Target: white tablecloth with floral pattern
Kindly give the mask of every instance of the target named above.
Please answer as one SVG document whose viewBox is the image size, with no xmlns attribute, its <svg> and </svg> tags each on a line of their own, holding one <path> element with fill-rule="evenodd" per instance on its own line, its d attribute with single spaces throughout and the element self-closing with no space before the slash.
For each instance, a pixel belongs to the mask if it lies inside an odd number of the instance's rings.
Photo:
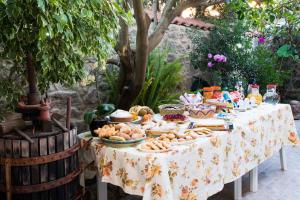
<svg viewBox="0 0 300 200">
<path fill-rule="evenodd" d="M 233 122 L 235 129 L 231 132 L 215 132 L 212 137 L 206 138 L 202 138 L 191 144 L 176 146 L 171 152 L 155 154 L 141 152 L 134 148 L 129 148 L 117 149 L 104 146 L 95 140 L 92 142 L 91 149 L 93 155 L 91 158 L 95 160 L 99 170 L 102 175 L 102 181 L 107 182 L 122 187 L 126 193 L 143 196 L 143 200 L 205 200 L 210 196 L 222 190 L 225 183 L 232 182 L 251 170 L 270 157 L 285 145 L 294 145 L 299 143 L 292 113 L 289 105 L 280 104 L 276 105 L 264 105 L 252 110 L 243 113 L 239 113 L 237 117 Z M 81 137 L 89 137 L 83 134 Z"/>
</svg>

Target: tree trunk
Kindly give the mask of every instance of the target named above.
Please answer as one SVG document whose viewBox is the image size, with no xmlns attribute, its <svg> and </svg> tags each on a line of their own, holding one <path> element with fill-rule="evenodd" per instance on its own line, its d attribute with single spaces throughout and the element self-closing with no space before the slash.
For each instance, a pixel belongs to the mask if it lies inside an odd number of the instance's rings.
<svg viewBox="0 0 300 200">
<path fill-rule="evenodd" d="M 119 35 L 119 42 L 117 46 L 117 51 L 119 55 L 120 59 L 120 72 L 119 81 L 120 85 L 118 103 L 119 107 L 123 109 L 128 109 L 139 94 L 142 89 L 145 79 L 147 63 L 148 55 L 148 48 L 149 44 L 148 37 L 148 32 L 150 24 L 150 18 L 144 11 L 143 5 L 142 1 L 138 0 L 133 0 L 133 7 L 135 18 L 137 24 L 136 47 L 136 51 L 131 50 L 129 43 L 128 36 L 128 26 L 121 20 L 121 31 Z"/>
<path fill-rule="evenodd" d="M 123 109 L 128 109 L 134 99 L 134 94 L 133 96 L 134 90 L 134 76 L 135 78 L 134 69 L 135 69 L 134 54 L 130 49 L 127 49 L 124 55 L 119 55 L 120 57 L 120 64 L 119 85 L 119 91 L 118 106 Z"/>
<path fill-rule="evenodd" d="M 40 103 L 40 95 L 37 86 L 37 82 L 36 71 L 33 62 L 33 58 L 32 54 L 28 54 L 27 57 L 27 78 L 29 90 L 28 95 L 28 104 L 31 105 L 35 105 Z"/>
</svg>

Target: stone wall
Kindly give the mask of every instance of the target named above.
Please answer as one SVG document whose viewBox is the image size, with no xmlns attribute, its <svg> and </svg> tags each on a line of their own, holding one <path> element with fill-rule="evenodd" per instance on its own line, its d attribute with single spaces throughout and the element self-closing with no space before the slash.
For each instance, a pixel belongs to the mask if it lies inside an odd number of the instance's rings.
<svg viewBox="0 0 300 200">
<path fill-rule="evenodd" d="M 192 80 L 193 76 L 198 76 L 199 74 L 199 70 L 196 70 L 191 66 L 190 61 L 189 54 L 192 50 L 192 42 L 188 36 L 189 30 L 192 28 L 183 26 L 171 24 L 165 34 L 161 42 L 158 47 L 163 48 L 168 48 L 170 51 L 168 58 L 169 61 L 173 61 L 174 59 L 181 58 L 183 66 L 183 79 L 184 77 L 183 84 L 183 88 L 187 90 L 189 90 L 192 84 Z M 134 37 L 136 34 L 136 29 L 134 26 L 130 31 L 131 40 L 132 44 L 130 45 L 135 46 L 135 41 Z M 151 25 L 150 30 L 150 31 L 153 29 Z"/>
<path fill-rule="evenodd" d="M 48 95 L 51 99 L 53 107 L 52 106 L 51 112 L 60 114 L 66 116 L 66 103 L 67 97 L 72 96 L 72 108 L 71 113 L 72 119 L 72 123 L 78 127 L 79 131 L 88 129 L 87 125 L 83 121 L 83 116 L 85 112 L 94 110 L 99 103 L 107 102 L 109 99 L 109 94 L 110 90 L 109 86 L 105 80 L 105 76 L 104 72 L 100 69 L 94 67 L 95 61 L 94 59 L 89 59 L 86 64 L 86 68 L 89 74 L 89 77 L 92 77 L 92 82 L 88 83 L 79 83 L 75 86 L 71 88 L 62 86 L 58 84 L 51 86 L 48 92 Z"/>
</svg>

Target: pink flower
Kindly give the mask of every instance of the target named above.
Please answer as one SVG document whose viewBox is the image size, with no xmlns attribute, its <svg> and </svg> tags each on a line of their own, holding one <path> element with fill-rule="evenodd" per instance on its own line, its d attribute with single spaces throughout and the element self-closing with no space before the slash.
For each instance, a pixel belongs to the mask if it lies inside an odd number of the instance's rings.
<svg viewBox="0 0 300 200">
<path fill-rule="evenodd" d="M 208 55 L 209 60 L 210 59 L 214 56 L 210 53 Z"/>
<path fill-rule="evenodd" d="M 265 43 L 265 38 L 263 37 L 259 37 L 258 39 L 258 43 L 261 44 Z"/>
<path fill-rule="evenodd" d="M 215 65 L 211 62 L 208 62 L 207 66 L 210 68 L 214 66 Z"/>
<path fill-rule="evenodd" d="M 217 62 L 225 62 L 223 63 L 227 62 L 227 57 L 226 56 L 217 54 L 217 55 L 214 56 L 214 60 Z"/>
<path fill-rule="evenodd" d="M 217 54 L 213 57 L 215 61 L 219 62 L 220 56 L 221 55 Z"/>
</svg>

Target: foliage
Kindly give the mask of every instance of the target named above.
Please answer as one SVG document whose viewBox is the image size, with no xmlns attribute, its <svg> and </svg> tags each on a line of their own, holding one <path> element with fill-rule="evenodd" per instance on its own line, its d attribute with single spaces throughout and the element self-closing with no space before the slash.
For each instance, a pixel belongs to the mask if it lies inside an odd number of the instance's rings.
<svg viewBox="0 0 300 200">
<path fill-rule="evenodd" d="M 173 103 L 177 101 L 180 94 L 179 89 L 180 91 L 179 85 L 180 86 L 182 79 L 182 65 L 179 59 L 169 62 L 167 60 L 168 50 L 156 49 L 150 54 L 147 65 L 146 79 L 145 84 L 138 97 L 134 101 L 133 105 L 143 105 L 148 106 L 155 111 L 157 111 L 159 105 L 167 103 Z"/>
<path fill-rule="evenodd" d="M 22 73 L 25 75 L 26 60 L 29 54 L 32 54 L 35 67 L 38 72 L 38 84 L 41 91 L 45 92 L 51 83 L 73 84 L 82 78 L 84 65 L 83 58 L 86 56 L 97 56 L 100 63 L 107 57 L 107 53 L 111 44 L 114 44 L 115 31 L 117 30 L 119 17 L 126 19 L 126 15 L 115 1 L 107 0 L 78 0 L 74 1 L 54 0 L 50 1 L 42 0 L 0 0 L 0 25 L 1 29 L 0 36 L 0 60 L 5 59 L 11 60 L 16 64 L 12 72 Z M 0 96 L 7 94 L 11 90 L 15 89 L 13 84 L 0 89 Z M 19 85 L 22 89 L 25 85 Z"/>
<path fill-rule="evenodd" d="M 119 88 L 118 81 L 119 69 L 117 69 L 117 67 L 113 65 L 108 65 L 105 70 L 105 74 L 106 82 L 108 83 L 110 90 L 110 97 L 109 101 L 116 104 L 118 103 Z"/>
<path fill-rule="evenodd" d="M 230 2 L 227 6 L 228 11 L 231 13 L 236 13 L 236 17 L 244 20 L 249 23 L 255 28 L 263 34 L 266 35 L 272 36 L 273 40 L 273 45 L 276 50 L 283 51 L 290 51 L 288 56 L 284 56 L 281 57 L 288 58 L 289 57 L 294 59 L 295 62 L 300 62 L 298 54 L 299 54 L 299 43 L 298 38 L 300 27 L 300 5 L 298 1 L 282 0 L 263 0 L 260 4 L 254 3 L 252 9 L 249 5 L 249 1 L 236 0 Z M 279 52 L 278 56 L 281 56 Z"/>
<path fill-rule="evenodd" d="M 84 115 L 84 120 L 86 124 L 90 124 L 93 120 L 97 118 L 99 119 L 104 117 L 112 113 L 115 109 L 115 105 L 113 104 L 101 104 L 99 105 L 98 105 L 97 109 L 93 111 L 87 112 Z"/>
<path fill-rule="evenodd" d="M 252 48 L 252 38 L 247 37 L 245 34 L 249 29 L 242 21 L 237 21 L 229 22 L 226 20 L 221 20 L 216 23 L 218 27 L 207 36 L 206 36 L 199 32 L 191 36 L 194 44 L 194 50 L 190 56 L 192 65 L 202 71 L 207 80 L 211 85 L 214 84 L 225 86 L 233 90 L 236 81 L 242 81 L 246 84 L 256 81 L 260 85 L 263 91 L 268 83 L 275 83 L 282 86 L 284 82 L 289 76 L 291 70 L 285 66 L 280 65 L 280 59 L 272 50 L 268 48 L 269 43 L 260 44 L 257 48 Z M 220 66 L 207 67 L 210 60 L 207 55 L 211 53 L 215 54 L 217 53 L 226 55 L 228 61 Z"/>
<path fill-rule="evenodd" d="M 233 88 L 237 79 L 241 78 L 240 74 L 242 67 L 249 64 L 247 62 L 249 54 L 248 50 L 251 49 L 251 39 L 244 36 L 244 32 L 249 29 L 243 22 L 239 21 L 228 22 L 227 20 L 219 20 L 214 22 L 218 27 L 212 31 L 207 36 L 204 32 L 196 30 L 189 34 L 191 38 L 194 45 L 194 49 L 190 55 L 191 61 L 192 66 L 197 69 L 204 73 L 203 77 L 206 77 L 206 81 L 207 81 L 212 85 L 214 84 L 226 86 L 230 88 Z M 221 65 L 210 67 L 207 66 L 210 61 L 208 54 L 221 54 L 226 55 L 227 59 L 226 63 L 221 63 Z"/>
<path fill-rule="evenodd" d="M 299 65 L 300 61 L 299 55 L 300 51 L 300 11 L 300 6 L 299 1 L 281 0 L 263 0 L 259 3 L 255 3 L 252 0 L 252 7 L 249 6 L 249 1 L 236 0 L 231 2 L 226 6 L 230 14 L 242 19 L 247 23 L 251 24 L 254 29 L 259 31 L 264 37 L 269 39 L 273 42 L 269 44 L 269 48 L 275 53 L 277 54 L 277 65 L 286 69 L 288 65 L 288 71 L 293 71 Z M 285 85 L 282 89 L 282 93 L 286 98 L 287 92 L 284 88 L 293 82 L 293 74 L 291 74 L 290 78 L 285 81 Z"/>
<path fill-rule="evenodd" d="M 249 61 L 247 61 L 251 64 L 247 66 L 251 67 L 249 69 L 245 68 L 244 68 L 242 72 L 242 76 L 247 80 L 255 80 L 259 84 L 261 89 L 260 89 L 262 93 L 264 93 L 268 84 L 273 83 L 277 84 L 279 86 L 283 86 L 285 81 L 286 80 L 290 77 L 291 73 L 291 69 L 285 66 L 283 66 L 279 64 L 279 60 L 280 58 L 275 55 L 274 55 L 273 51 L 267 48 L 263 45 L 261 45 L 257 47 L 251 52 L 251 56 L 249 56 Z"/>
</svg>

